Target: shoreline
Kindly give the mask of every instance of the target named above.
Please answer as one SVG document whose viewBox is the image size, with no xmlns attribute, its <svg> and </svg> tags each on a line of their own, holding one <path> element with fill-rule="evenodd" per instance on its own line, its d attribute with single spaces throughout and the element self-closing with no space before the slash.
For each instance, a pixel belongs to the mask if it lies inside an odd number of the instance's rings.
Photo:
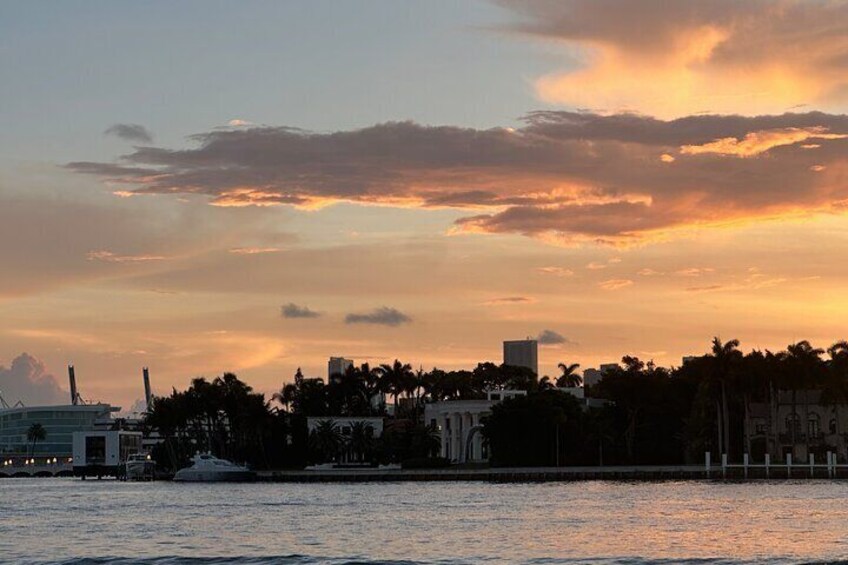
<svg viewBox="0 0 848 565">
<path fill-rule="evenodd" d="M 708 470 L 703 465 L 550 467 L 460 469 L 339 469 L 307 471 L 301 470 L 259 471 L 256 479 L 261 482 L 283 482 L 296 483 L 319 482 L 406 482 L 473 481 L 510 483 L 608 480 L 631 481 L 704 480 L 785 480 L 812 479 L 831 480 L 848 478 L 848 466 L 832 469 L 832 475 L 826 466 L 816 466 L 812 469 L 807 465 L 781 466 L 771 466 L 767 471 L 763 466 L 745 468 L 740 467 L 729 467 L 723 472 L 722 467 L 714 467 Z"/>
</svg>

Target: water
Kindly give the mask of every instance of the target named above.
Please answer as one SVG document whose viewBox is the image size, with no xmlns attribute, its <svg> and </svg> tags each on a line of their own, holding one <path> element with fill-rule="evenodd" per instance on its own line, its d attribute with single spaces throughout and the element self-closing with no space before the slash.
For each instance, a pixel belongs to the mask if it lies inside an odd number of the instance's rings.
<svg viewBox="0 0 848 565">
<path fill-rule="evenodd" d="M 506 563 L 669 563 L 806 562 L 848 559 L 848 483 L 825 481 L 755 483 L 685 482 L 640 483 L 596 482 L 529 484 L 437 483 L 191 485 L 172 483 L 135 483 L 66 479 L 0 479 L 0 563 L 124 564 L 291 563 L 430 563 L 439 564 Z"/>
</svg>

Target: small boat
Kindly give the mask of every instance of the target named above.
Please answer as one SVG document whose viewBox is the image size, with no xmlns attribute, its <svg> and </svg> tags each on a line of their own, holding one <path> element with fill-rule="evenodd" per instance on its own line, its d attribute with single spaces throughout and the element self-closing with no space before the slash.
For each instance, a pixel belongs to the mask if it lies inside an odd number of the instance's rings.
<svg viewBox="0 0 848 565">
<path fill-rule="evenodd" d="M 125 478 L 128 480 L 153 480 L 155 477 L 155 463 L 149 454 L 143 453 L 136 453 L 129 456 L 125 463 Z"/>
<path fill-rule="evenodd" d="M 175 475 L 173 480 L 183 482 L 242 482 L 251 481 L 256 478 L 256 474 L 247 468 L 208 454 L 196 454 L 192 459 L 193 465 L 179 470 Z"/>
</svg>

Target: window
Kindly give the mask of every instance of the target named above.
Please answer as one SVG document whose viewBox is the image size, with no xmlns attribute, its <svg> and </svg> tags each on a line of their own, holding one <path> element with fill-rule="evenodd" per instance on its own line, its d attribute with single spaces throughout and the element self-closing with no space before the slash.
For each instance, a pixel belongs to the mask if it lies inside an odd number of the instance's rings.
<svg viewBox="0 0 848 565">
<path fill-rule="evenodd" d="M 86 465 L 101 465 L 105 464 L 106 456 L 106 436 L 88 436 L 85 438 L 86 460 Z"/>
<path fill-rule="evenodd" d="M 800 436 L 802 432 L 801 425 L 800 417 L 796 414 L 792 414 L 786 417 L 785 424 L 786 433 L 790 435 L 794 432 L 796 436 Z"/>
<path fill-rule="evenodd" d="M 815 413 L 808 414 L 807 432 L 810 437 L 818 437 L 821 432 L 821 424 L 819 415 Z"/>
<path fill-rule="evenodd" d="M 829 433 L 832 434 L 837 434 L 837 423 L 836 419 L 831 419 L 829 423 Z"/>
</svg>

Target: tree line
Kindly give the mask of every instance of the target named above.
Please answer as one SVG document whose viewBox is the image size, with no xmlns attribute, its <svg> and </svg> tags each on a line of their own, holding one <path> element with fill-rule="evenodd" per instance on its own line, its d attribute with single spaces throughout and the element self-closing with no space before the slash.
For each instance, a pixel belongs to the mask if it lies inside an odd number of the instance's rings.
<svg viewBox="0 0 848 565">
<path fill-rule="evenodd" d="M 686 360 L 680 367 L 664 368 L 630 355 L 623 357 L 619 367 L 606 371 L 599 382 L 585 391 L 587 396 L 597 400 L 595 405 L 581 410 L 576 399 L 543 391 L 495 405 L 483 431 L 491 449 L 493 465 L 616 464 L 673 464 L 702 462 L 706 450 L 717 456 L 726 452 L 731 460 L 741 461 L 744 453 L 761 462 L 768 452 L 776 462 L 784 459 L 780 446 L 803 446 L 805 453 L 816 453 L 819 459 L 836 445 L 827 445 L 825 436 L 848 438 L 848 422 L 842 422 L 839 407 L 848 404 L 848 343 L 840 341 L 826 349 L 816 348 L 807 341 L 796 342 L 779 352 L 752 350 L 744 354 L 737 339 L 724 342 L 715 337 L 708 354 Z M 833 410 L 833 427 L 827 434 L 806 428 L 812 401 Z M 776 421 L 780 391 L 790 397 L 789 421 Z M 759 431 L 753 427 L 753 406 L 765 406 L 765 424 Z"/>
<path fill-rule="evenodd" d="M 176 469 L 199 449 L 260 468 L 301 467 L 309 463 L 345 460 L 368 460 L 380 463 L 435 459 L 439 446 L 439 431 L 423 421 L 424 407 L 431 402 L 485 398 L 488 390 L 525 390 L 528 395 L 496 404 L 482 426 L 493 465 L 669 464 L 701 462 L 705 451 L 741 458 L 742 453 L 761 454 L 775 449 L 781 440 L 804 444 L 813 453 L 822 441 L 803 431 L 801 416 L 811 403 L 810 389 L 840 417 L 836 406 L 848 403 L 848 343 L 841 340 L 824 351 L 803 340 L 777 352 L 754 350 L 743 354 L 738 341 L 714 339 L 709 353 L 670 369 L 626 355 L 618 367 L 605 372 L 601 381 L 584 392 L 595 400 L 588 405 L 556 389 L 580 386 L 579 364 L 559 363 L 559 376 L 539 378 L 529 369 L 485 362 L 468 371 L 416 370 L 402 361 L 372 367 L 365 362 L 324 380 L 304 377 L 301 371 L 269 400 L 230 373 L 209 381 L 198 377 L 186 390 L 155 398 L 144 424 L 164 438 L 155 455 L 159 461 Z M 782 423 L 773 420 L 780 390 L 792 396 L 792 412 L 799 421 L 789 429 L 790 438 L 778 437 Z M 385 423 L 381 438 L 361 425 L 342 432 L 330 417 L 380 417 Z M 766 430 L 755 433 L 751 421 L 753 404 L 769 405 Z M 307 417 L 323 419 L 311 434 L 307 429 Z M 845 435 L 844 423 L 837 420 L 837 432 Z M 396 407 L 389 417 L 387 398 Z"/>
</svg>

